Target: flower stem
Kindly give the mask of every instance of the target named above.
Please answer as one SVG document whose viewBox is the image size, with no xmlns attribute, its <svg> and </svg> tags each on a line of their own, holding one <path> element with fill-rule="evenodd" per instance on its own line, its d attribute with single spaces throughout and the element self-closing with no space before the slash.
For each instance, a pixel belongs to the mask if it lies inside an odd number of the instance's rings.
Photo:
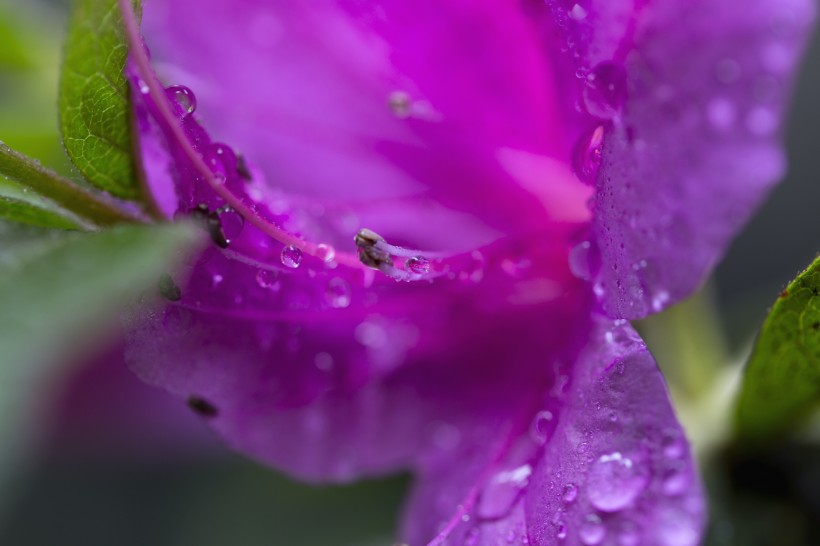
<svg viewBox="0 0 820 546">
<path fill-rule="evenodd" d="M 113 201 L 100 194 L 92 192 L 63 177 L 32 159 L 12 149 L 0 141 L 0 174 L 31 189 L 36 193 L 62 208 L 73 213 L 82 219 L 87 220 L 97 226 L 108 226 L 119 223 L 140 223 L 140 219 L 119 208 Z"/>
</svg>

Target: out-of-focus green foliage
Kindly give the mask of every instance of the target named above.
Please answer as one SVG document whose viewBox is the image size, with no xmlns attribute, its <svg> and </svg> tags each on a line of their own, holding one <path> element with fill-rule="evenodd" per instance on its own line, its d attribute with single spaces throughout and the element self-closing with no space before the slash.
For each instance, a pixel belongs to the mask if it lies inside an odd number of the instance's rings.
<svg viewBox="0 0 820 546">
<path fill-rule="evenodd" d="M 123 32 L 121 15 L 116 0 L 75 0 L 70 19 L 60 86 L 59 104 L 61 128 L 64 145 L 72 161 L 91 184 L 121 198 L 137 199 L 140 194 L 133 154 L 128 87 L 123 71 L 127 55 L 127 46 Z M 134 1 L 135 8 L 139 8 L 139 1 Z"/>
<path fill-rule="evenodd" d="M 74 229 L 78 227 L 77 223 L 55 211 L 40 207 L 24 200 L 17 199 L 10 197 L 0 195 L 0 217 L 16 222 L 28 224 L 47 228 L 64 229 Z"/>
<path fill-rule="evenodd" d="M 198 234 L 187 225 L 123 226 L 93 234 L 25 231 L 10 224 L 0 224 L 0 302 L 0 456 L 0 479 L 5 466 L 25 444 L 26 420 L 31 417 L 31 409 L 36 406 L 42 387 L 40 383 L 56 373 L 56 367 L 65 367 L 96 344 L 104 343 L 123 306 L 156 283 L 161 274 L 181 261 L 197 240 Z"/>
<path fill-rule="evenodd" d="M 820 257 L 782 292 L 766 320 L 747 365 L 739 398 L 736 424 L 740 439 L 757 442 L 775 437 L 790 430 L 815 408 L 820 400 Z"/>
<path fill-rule="evenodd" d="M 69 170 L 69 164 L 63 152 L 56 123 L 57 115 L 57 67 L 60 54 L 62 33 L 64 22 L 54 10 L 47 9 L 40 3 L 16 0 L 0 0 L 0 139 L 12 147 L 53 167 L 65 175 Z"/>
</svg>

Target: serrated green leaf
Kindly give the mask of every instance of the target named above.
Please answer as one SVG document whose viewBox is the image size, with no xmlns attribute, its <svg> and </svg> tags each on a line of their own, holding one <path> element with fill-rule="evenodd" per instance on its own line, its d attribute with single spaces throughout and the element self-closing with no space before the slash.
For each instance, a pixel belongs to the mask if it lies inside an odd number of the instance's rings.
<svg viewBox="0 0 820 546">
<path fill-rule="evenodd" d="M 41 401 L 38 396 L 47 380 L 58 378 L 60 369 L 70 364 L 88 346 L 103 342 L 115 327 L 121 309 L 145 290 L 153 289 L 162 273 L 173 270 L 195 246 L 199 236 L 195 229 L 184 225 L 140 226 L 135 225 L 121 226 L 97 233 L 39 232 L 30 228 L 22 230 L 0 223 L 0 358 L 0 493 L 6 489 L 2 481 L 9 476 L 3 467 L 20 454 L 26 442 L 27 419 Z"/>
<path fill-rule="evenodd" d="M 60 85 L 59 107 L 62 135 L 66 151 L 74 164 L 90 183 L 120 198 L 135 200 L 141 196 L 133 156 L 128 88 L 123 72 L 127 55 L 127 49 L 121 17 L 116 0 L 75 0 L 70 19 Z M 134 5 L 138 10 L 140 2 L 135 0 Z"/>
<path fill-rule="evenodd" d="M 739 436 L 744 440 L 758 442 L 776 437 L 789 431 L 820 404 L 820 257 L 780 294 L 764 324 L 747 365 L 738 401 L 736 424 Z"/>
<path fill-rule="evenodd" d="M 69 218 L 49 209 L 40 207 L 26 201 L 5 196 L 0 195 L 0 218 L 16 222 L 42 227 L 58 229 L 76 229 L 79 227 L 77 223 Z"/>
</svg>

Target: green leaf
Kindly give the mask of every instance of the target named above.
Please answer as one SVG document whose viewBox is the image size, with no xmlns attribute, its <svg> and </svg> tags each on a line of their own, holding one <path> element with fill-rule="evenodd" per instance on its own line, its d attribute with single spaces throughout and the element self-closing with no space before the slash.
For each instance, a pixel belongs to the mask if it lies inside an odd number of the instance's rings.
<svg viewBox="0 0 820 546">
<path fill-rule="evenodd" d="M 146 289 L 155 291 L 157 280 L 164 272 L 172 271 L 193 248 L 200 236 L 192 227 L 183 225 L 140 226 L 128 225 L 93 234 L 45 231 L 17 228 L 0 222 L 0 382 L 0 493 L 6 489 L 2 481 L 9 478 L 9 464 L 18 458 L 26 444 L 28 426 L 37 407 L 45 386 L 59 376 L 61 371 L 93 345 L 103 343 L 116 327 L 118 313 Z"/>
<path fill-rule="evenodd" d="M 62 136 L 69 157 L 90 183 L 118 197 L 135 200 L 141 197 L 133 155 L 128 87 L 123 71 L 127 55 L 127 49 L 121 16 L 115 0 L 75 0 L 70 19 L 60 86 L 59 106 Z M 139 9 L 139 1 L 135 0 L 135 9 Z"/>
<path fill-rule="evenodd" d="M 76 222 L 67 217 L 47 208 L 38 206 L 24 200 L 14 198 L 0 195 L 0 217 L 12 221 L 42 227 L 60 229 L 76 229 L 80 227 Z"/>
<path fill-rule="evenodd" d="M 747 365 L 739 397 L 736 419 L 737 430 L 741 439 L 757 443 L 780 436 L 791 430 L 815 409 L 820 401 L 820 257 L 811 266 L 797 277 L 780 295 L 766 320 Z"/>
</svg>

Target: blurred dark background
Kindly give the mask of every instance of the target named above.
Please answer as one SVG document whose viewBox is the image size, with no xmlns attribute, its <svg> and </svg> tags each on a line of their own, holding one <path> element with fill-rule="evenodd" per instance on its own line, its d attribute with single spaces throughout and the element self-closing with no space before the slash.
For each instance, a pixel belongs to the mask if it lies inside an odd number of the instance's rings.
<svg viewBox="0 0 820 546">
<path fill-rule="evenodd" d="M 9 546 L 179 546 L 188 545 L 389 546 L 392 542 L 392 532 L 408 480 L 404 477 L 340 488 L 313 488 L 295 484 L 268 469 L 228 453 L 203 434 L 192 440 L 192 449 L 169 456 L 152 456 L 127 442 L 110 446 L 109 458 L 103 450 L 91 455 L 71 442 L 48 446 L 21 471 L 14 491 L 4 491 L 8 509 L 0 518 L 0 545 Z M 788 136 L 790 173 L 734 244 L 711 282 L 730 349 L 737 354 L 750 343 L 778 292 L 820 251 L 820 151 L 820 100 L 820 42 L 816 36 L 807 55 L 790 117 Z M 729 452 L 707 473 L 713 486 L 715 519 L 710 544 L 723 545 L 811 544 L 811 518 L 820 517 L 820 460 L 816 447 L 784 445 L 772 452 L 739 459 Z M 69 167 L 57 148 L 55 99 L 56 75 L 65 0 L 0 0 L 0 41 L 0 51 L 10 43 L 2 36 L 12 25 L 25 24 L 41 27 L 42 39 L 22 46 L 32 48 L 28 63 L 18 67 L 0 65 L 0 137 L 63 171 Z M 782 530 L 800 528 L 792 541 Z M 123 420 L 119 432 L 128 436 L 128 420 Z"/>
</svg>

